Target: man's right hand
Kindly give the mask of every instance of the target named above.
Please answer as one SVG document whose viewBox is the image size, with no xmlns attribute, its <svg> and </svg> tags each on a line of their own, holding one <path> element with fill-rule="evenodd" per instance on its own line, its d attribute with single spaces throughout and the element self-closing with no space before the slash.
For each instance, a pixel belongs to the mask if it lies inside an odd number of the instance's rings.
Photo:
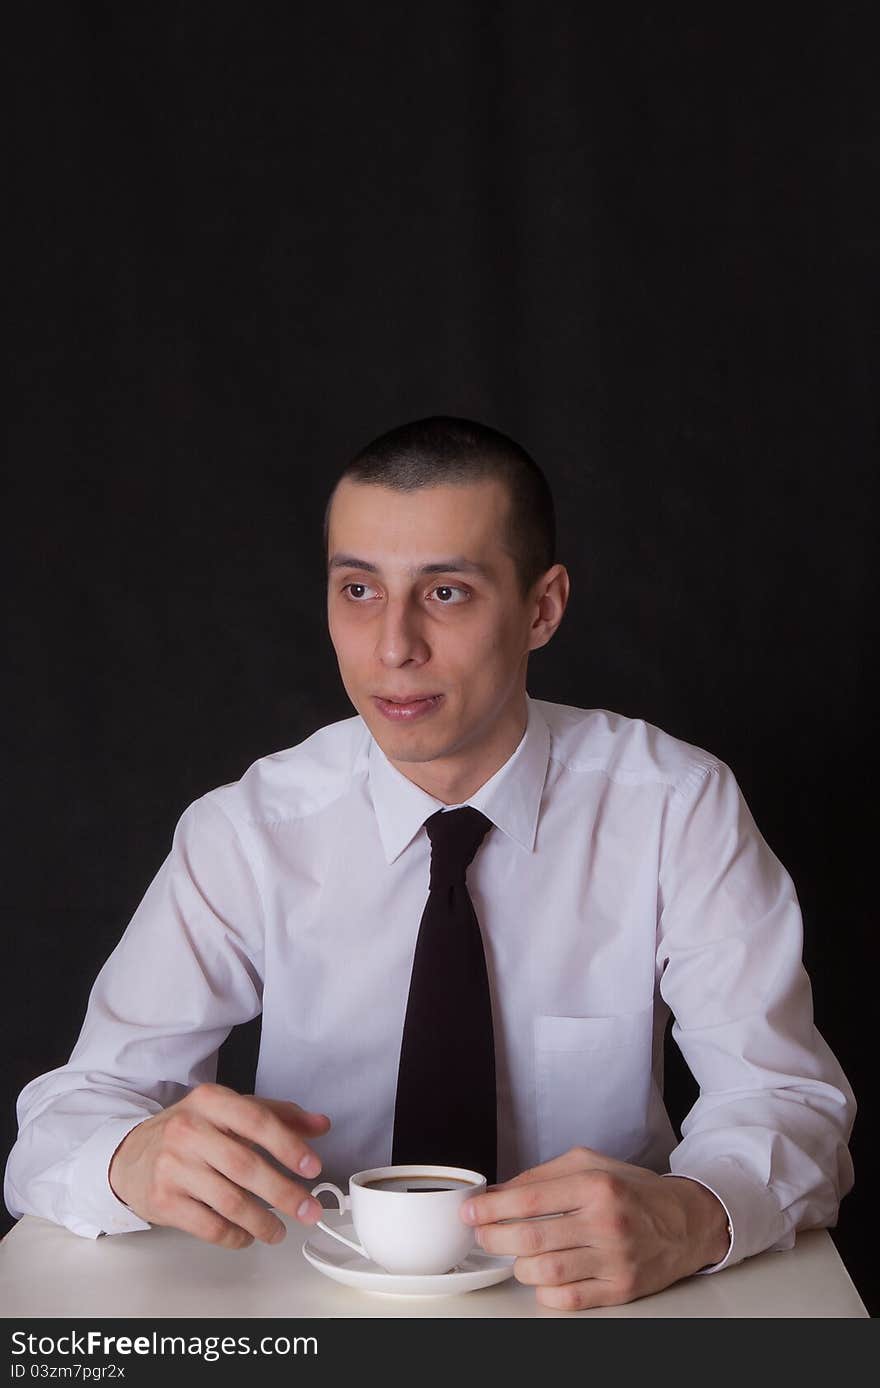
<svg viewBox="0 0 880 1388">
<path fill-rule="evenodd" d="M 223 1085 L 205 1083 L 197 1086 L 179 1102 L 136 1125 L 116 1149 L 107 1173 L 114 1194 L 146 1222 L 179 1228 L 207 1242 L 234 1249 L 248 1247 L 256 1238 L 268 1243 L 280 1242 L 286 1234 L 284 1224 L 253 1195 L 310 1226 L 322 1217 L 322 1207 L 303 1186 L 279 1172 L 250 1145 L 257 1144 L 291 1170 L 313 1180 L 321 1170 L 321 1161 L 304 1139 L 324 1135 L 331 1125 L 328 1116 L 304 1110 L 294 1102 L 239 1094 Z"/>
</svg>

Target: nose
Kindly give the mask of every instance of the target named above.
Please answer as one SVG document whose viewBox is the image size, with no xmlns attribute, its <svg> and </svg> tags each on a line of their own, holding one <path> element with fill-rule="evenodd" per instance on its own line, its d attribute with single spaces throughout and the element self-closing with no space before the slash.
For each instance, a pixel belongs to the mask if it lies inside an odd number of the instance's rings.
<svg viewBox="0 0 880 1388">
<path fill-rule="evenodd" d="M 378 641 L 377 655 L 380 662 L 388 668 L 397 668 L 410 663 L 423 664 L 430 654 L 420 628 L 419 615 L 405 599 L 396 600 L 389 598 L 382 615 Z"/>
</svg>

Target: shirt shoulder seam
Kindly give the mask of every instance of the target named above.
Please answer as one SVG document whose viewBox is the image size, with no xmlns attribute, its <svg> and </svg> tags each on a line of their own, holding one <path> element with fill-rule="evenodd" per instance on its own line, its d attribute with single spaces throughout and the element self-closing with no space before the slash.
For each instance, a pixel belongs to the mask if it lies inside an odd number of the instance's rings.
<svg viewBox="0 0 880 1388">
<path fill-rule="evenodd" d="M 368 766 L 356 758 L 352 765 L 345 771 L 345 780 L 336 793 L 320 803 L 301 811 L 293 809 L 283 814 L 273 816 L 251 813 L 243 808 L 239 812 L 231 811 L 224 806 L 224 814 L 234 826 L 234 817 L 252 829 L 276 827 L 282 825 L 300 822 L 325 811 L 349 794 L 356 779 L 365 780 L 368 773 Z M 218 791 L 233 790 L 240 785 L 241 781 L 235 781 L 214 789 Z"/>
<path fill-rule="evenodd" d="M 320 804 L 299 812 L 292 811 L 276 817 L 256 816 L 245 813 L 241 815 L 241 819 L 252 828 L 272 828 L 283 825 L 300 822 L 325 811 L 349 794 L 355 777 L 364 773 L 352 771 L 349 775 L 348 783 L 340 789 L 338 793 Z"/>
<path fill-rule="evenodd" d="M 664 786 L 674 795 L 683 795 L 689 790 L 692 784 L 702 782 L 708 774 L 719 773 L 720 763 L 706 753 L 706 763 L 697 762 L 688 767 L 678 779 L 659 773 L 655 775 L 647 774 L 643 779 L 645 784 L 654 784 Z M 613 771 L 609 769 L 605 758 L 595 758 L 584 762 L 569 758 L 564 759 L 555 755 L 551 747 L 549 761 L 561 769 L 579 772 L 593 771 L 601 773 L 613 782 L 619 781 Z"/>
</svg>

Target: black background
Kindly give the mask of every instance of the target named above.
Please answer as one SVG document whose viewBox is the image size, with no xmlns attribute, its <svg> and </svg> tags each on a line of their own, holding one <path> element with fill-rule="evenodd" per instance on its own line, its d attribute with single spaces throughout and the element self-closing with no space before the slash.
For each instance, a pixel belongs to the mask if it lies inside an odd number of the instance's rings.
<svg viewBox="0 0 880 1388">
<path fill-rule="evenodd" d="M 176 819 L 191 800 L 333 719 L 351 715 L 325 629 L 319 523 L 333 477 L 356 449 L 390 426 L 433 412 L 472 416 L 514 435 L 545 468 L 558 502 L 561 558 L 572 574 L 573 596 L 561 633 L 531 661 L 533 696 L 638 716 L 712 752 L 732 766 L 759 826 L 797 884 L 818 1021 L 862 1101 L 852 1146 L 858 1176 L 834 1237 L 870 1310 L 880 1310 L 877 1271 L 874 836 L 869 841 L 876 692 L 866 670 L 875 599 L 877 225 L 872 208 L 880 143 L 873 46 L 854 13 L 765 15 L 758 31 L 721 17 L 627 11 L 614 21 L 577 5 L 447 3 L 438 6 L 40 6 L 10 45 L 15 122 L 8 204 L 13 394 L 7 410 L 12 467 L 5 522 L 11 662 L 4 685 L 6 1026 L 1 1145 L 15 1140 L 14 1097 L 31 1077 L 68 1059 L 93 981 L 167 852 Z M 221 1053 L 221 1079 L 247 1088 L 257 1031 L 236 1031 Z M 678 1067 L 670 1090 L 679 1117 L 690 1087 Z"/>
</svg>

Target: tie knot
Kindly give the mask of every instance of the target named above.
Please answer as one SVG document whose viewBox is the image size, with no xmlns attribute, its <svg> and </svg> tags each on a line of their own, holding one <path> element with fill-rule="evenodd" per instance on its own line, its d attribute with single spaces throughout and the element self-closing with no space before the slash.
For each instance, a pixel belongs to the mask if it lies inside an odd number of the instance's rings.
<svg viewBox="0 0 880 1388">
<path fill-rule="evenodd" d="M 486 834 L 493 823 L 478 810 L 469 805 L 452 811 L 438 811 L 426 821 L 425 827 L 432 845 L 430 877 L 430 889 L 466 883 L 466 872 Z"/>
</svg>

